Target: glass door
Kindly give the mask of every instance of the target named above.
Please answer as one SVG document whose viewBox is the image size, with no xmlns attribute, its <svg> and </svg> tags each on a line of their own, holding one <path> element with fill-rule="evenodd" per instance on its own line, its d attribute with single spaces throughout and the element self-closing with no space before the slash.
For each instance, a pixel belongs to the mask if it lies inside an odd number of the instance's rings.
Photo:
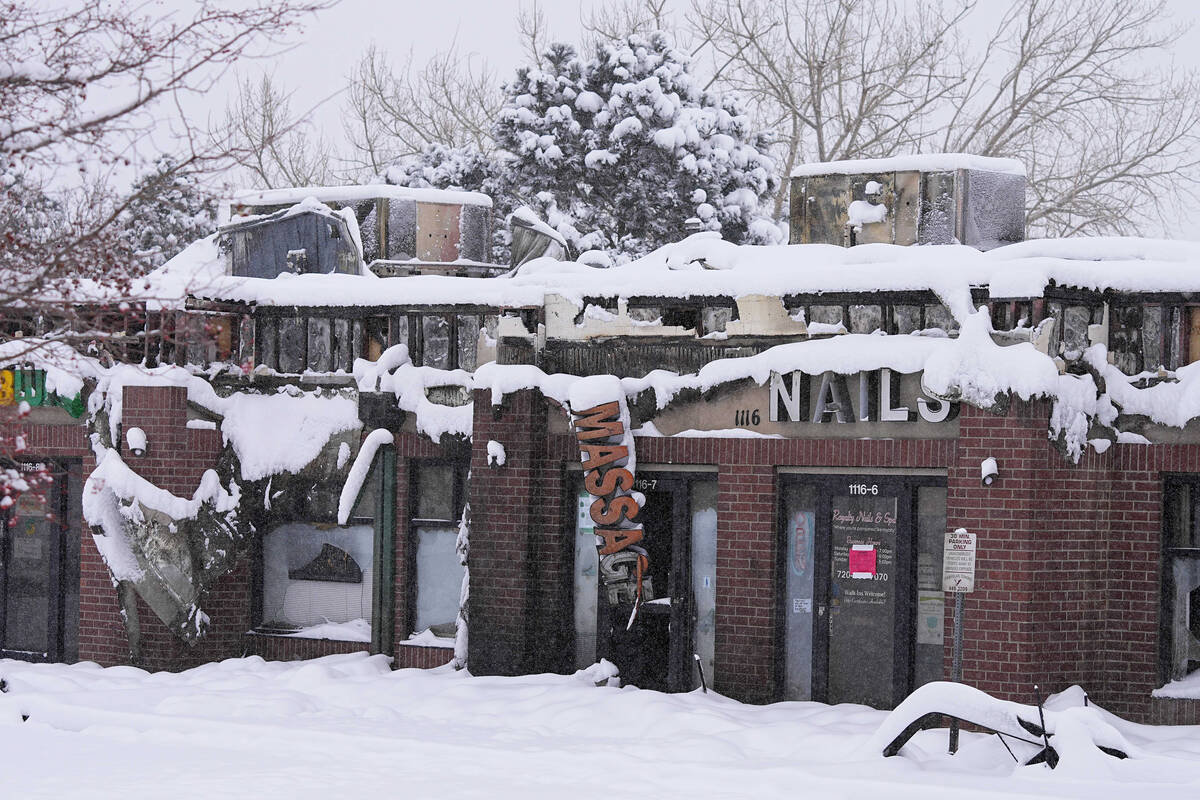
<svg viewBox="0 0 1200 800">
<path fill-rule="evenodd" d="M 54 474 L 54 482 L 20 494 L 0 525 L 0 656 L 32 660 L 60 660 L 63 652 L 63 559 L 65 548 L 63 495 L 66 475 Z M 29 465 L 35 471 L 45 469 L 43 464 Z"/>
<path fill-rule="evenodd" d="M 826 601 L 828 610 L 826 703 L 852 702 L 885 708 L 895 705 L 897 624 L 899 620 L 897 595 L 901 584 L 899 565 L 899 512 L 903 490 L 894 484 L 873 480 L 838 486 L 831 498 L 827 522 L 828 561 L 824 573 L 828 580 Z"/>
<path fill-rule="evenodd" d="M 942 604 L 931 583 L 934 572 L 940 572 L 940 544 L 945 525 L 945 480 L 937 477 L 881 475 L 788 475 L 781 484 L 781 592 L 783 659 L 782 689 L 785 699 L 859 703 L 881 708 L 892 708 L 917 684 L 940 677 Z"/>
<path fill-rule="evenodd" d="M 646 532 L 639 545 L 646 549 L 650 566 L 643 583 L 646 598 L 632 626 L 628 626 L 632 605 L 632 587 L 616 583 L 606 592 L 600 579 L 604 566 L 598 556 L 589 508 L 594 499 L 581 489 L 576 490 L 573 587 L 575 668 L 585 668 L 602 656 L 617 664 L 624 683 L 662 691 L 688 691 L 700 685 L 697 655 L 711 687 L 714 669 L 716 600 L 716 481 L 709 477 L 666 475 L 646 471 L 637 481 L 636 489 L 647 497 L 637 521 Z"/>
</svg>

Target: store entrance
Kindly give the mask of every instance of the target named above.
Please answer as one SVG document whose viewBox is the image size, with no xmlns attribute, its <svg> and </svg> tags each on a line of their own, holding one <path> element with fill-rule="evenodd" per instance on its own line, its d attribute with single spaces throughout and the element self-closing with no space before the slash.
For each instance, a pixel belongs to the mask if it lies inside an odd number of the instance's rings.
<svg viewBox="0 0 1200 800">
<path fill-rule="evenodd" d="M 0 516 L 0 657 L 37 661 L 59 661 L 65 658 L 66 575 L 70 555 L 66 535 L 67 508 L 66 503 L 68 474 L 56 465 L 47 463 L 21 463 L 22 471 L 39 474 L 50 474 L 53 480 L 19 495 L 14 505 Z"/>
<path fill-rule="evenodd" d="M 681 631 L 676 618 L 686 619 L 688 598 L 673 585 L 684 582 L 675 554 L 680 526 L 676 524 L 681 498 L 677 498 L 678 487 L 667 479 L 643 478 L 637 481 L 647 500 L 638 518 L 645 532 L 642 543 L 650 559 L 644 587 L 648 599 L 640 607 L 631 626 L 628 621 L 633 608 L 629 603 L 609 604 L 608 656 L 619 668 L 624 682 L 646 689 L 670 692 L 674 687 L 685 656 L 686 642 L 672 640 L 672 631 Z"/>
<path fill-rule="evenodd" d="M 792 476 L 783 484 L 785 554 L 783 589 L 785 604 L 785 695 L 790 699 L 813 699 L 831 703 L 860 703 L 879 708 L 893 708 L 915 686 L 941 677 L 943 596 L 940 590 L 941 539 L 945 526 L 945 491 L 943 478 L 886 475 Z"/>
<path fill-rule="evenodd" d="M 640 607 L 631 626 L 629 622 L 633 606 L 627 597 L 610 597 L 597 579 L 601 570 L 587 508 L 593 498 L 580 492 L 576 523 L 575 570 L 575 667 L 585 667 L 604 657 L 618 666 L 622 683 L 660 691 L 688 691 L 700 685 L 697 655 L 706 670 L 706 680 L 712 681 L 715 624 L 716 482 L 711 476 L 667 474 L 644 471 L 635 486 L 647 499 L 637 520 L 646 532 L 641 544 L 650 560 L 644 586 L 647 599 Z"/>
</svg>

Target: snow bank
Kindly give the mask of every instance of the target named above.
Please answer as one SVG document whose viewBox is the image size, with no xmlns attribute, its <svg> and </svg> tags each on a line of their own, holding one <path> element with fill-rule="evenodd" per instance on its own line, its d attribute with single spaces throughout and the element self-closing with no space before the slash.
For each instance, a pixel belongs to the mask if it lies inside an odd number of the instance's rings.
<svg viewBox="0 0 1200 800">
<path fill-rule="evenodd" d="M 947 682 L 932 682 L 919 687 L 893 710 L 870 738 L 865 747 L 880 753 L 916 721 L 929 714 L 937 713 L 955 716 L 961 720 L 977 724 L 1015 739 L 1035 742 L 1033 748 L 1024 758 L 1031 758 L 1041 747 L 1041 738 L 1025 728 L 1021 721 L 1041 727 L 1043 718 L 1050 745 L 1059 755 L 1058 769 L 1063 775 L 1094 776 L 1099 772 L 1110 774 L 1114 757 L 1098 749 L 1102 747 L 1131 756 L 1141 756 L 1140 750 L 1109 722 L 1102 710 L 1094 707 L 1070 706 L 1056 710 L 1044 706 L 1040 713 L 1037 707 L 997 699 L 971 686 Z"/>
<path fill-rule="evenodd" d="M 367 620 L 361 618 L 342 623 L 335 623 L 327 621 L 291 632 L 279 634 L 271 634 L 296 638 L 320 639 L 340 641 L 363 642 L 370 642 L 372 633 L 370 624 Z"/>
<path fill-rule="evenodd" d="M 602 766 L 628 761 L 630 741 L 651 758 L 636 776 L 639 795 L 668 798 L 733 797 L 783 798 L 801 794 L 821 798 L 887 797 L 891 800 L 919 800 L 950 795 L 967 800 L 1021 797 L 1062 797 L 1117 800 L 1133 797 L 1190 797 L 1200 782 L 1200 728 L 1132 726 L 1095 709 L 1140 756 L 1120 761 L 1103 756 L 1105 769 L 1089 775 L 1072 774 L 1072 741 L 1097 738 L 1078 705 L 1053 712 L 1063 754 L 1060 769 L 1018 766 L 994 736 L 964 731 L 959 755 L 947 755 L 945 729 L 919 732 L 900 758 L 885 759 L 867 746 L 889 714 L 862 706 L 793 702 L 749 706 L 711 692 L 675 694 L 594 685 L 613 676 L 604 662 L 576 674 L 474 677 L 451 669 L 392 671 L 387 656 L 358 653 L 297 662 L 267 662 L 257 657 L 231 659 L 176 673 L 151 673 L 135 668 L 0 661 L 0 675 L 9 690 L 0 695 L 0 748 L 13 766 L 5 772 L 5 792 L 14 797 L 88 797 L 103 792 L 130 798 L 160 797 L 166 787 L 181 800 L 229 796 L 275 798 L 394 795 L 401 775 L 405 797 L 553 797 L 598 800 L 613 797 L 615 771 Z M 1078 737 L 1071 730 L 1076 717 L 1086 730 Z"/>
</svg>

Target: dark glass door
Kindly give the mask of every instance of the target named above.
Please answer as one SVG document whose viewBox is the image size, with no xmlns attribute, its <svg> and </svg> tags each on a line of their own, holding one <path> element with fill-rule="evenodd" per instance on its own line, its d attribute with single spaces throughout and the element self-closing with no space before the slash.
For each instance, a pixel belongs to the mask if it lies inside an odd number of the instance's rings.
<svg viewBox="0 0 1200 800">
<path fill-rule="evenodd" d="M 903 489 L 895 485 L 871 481 L 851 485 L 831 497 L 827 524 L 829 548 L 828 576 L 828 666 L 827 703 L 853 702 L 884 708 L 895 705 L 896 647 L 898 616 L 898 588 L 902 583 L 898 569 L 899 524 L 898 513 Z M 911 538 L 906 530 L 905 542 Z"/>
<path fill-rule="evenodd" d="M 575 666 L 586 667 L 600 655 L 616 663 L 624 683 L 661 691 L 688 691 L 700 685 L 698 659 L 711 686 L 714 668 L 716 597 L 716 481 L 710 477 L 670 475 L 648 472 L 638 479 L 635 488 L 647 497 L 637 521 L 646 532 L 640 544 L 650 560 L 644 583 L 646 601 L 642 604 L 632 625 L 628 625 L 633 606 L 630 598 L 597 591 L 597 573 L 604 568 L 597 561 L 594 538 L 587 510 L 592 498 L 582 492 L 576 511 L 575 582 Z"/>
<path fill-rule="evenodd" d="M 678 655 L 672 645 L 673 618 L 681 611 L 680 603 L 685 602 L 676 585 L 682 578 L 676 559 L 676 542 L 680 528 L 677 524 L 679 493 L 673 483 L 663 479 L 642 478 L 638 481 L 647 500 L 638 518 L 645 532 L 642 544 L 649 556 L 648 578 L 653 597 L 642 604 L 636 620 L 626 634 L 636 655 L 630 653 L 625 656 L 628 663 L 632 659 L 629 671 L 622 670 L 638 688 L 668 691 L 673 690 L 679 668 Z M 625 615 L 624 609 L 618 609 L 618 614 Z"/>
<path fill-rule="evenodd" d="M 4 516 L 0 529 L 0 656 L 32 660 L 61 660 L 63 656 L 63 623 L 64 615 L 63 566 L 65 551 L 64 504 L 66 473 L 52 474 L 53 482 L 21 494 Z M 25 466 L 34 471 L 53 468 L 38 464 Z"/>
<path fill-rule="evenodd" d="M 940 595 L 926 584 L 941 566 L 933 561 L 932 548 L 939 545 L 945 522 L 944 478 L 884 475 L 804 475 L 784 478 L 781 495 L 782 545 L 781 569 L 783 668 L 780 687 L 786 699 L 857 703 L 891 709 L 916 685 L 937 678 L 941 657 L 940 625 L 931 618 L 941 614 Z M 920 603 L 926 617 L 919 629 L 916 611 Z"/>
</svg>

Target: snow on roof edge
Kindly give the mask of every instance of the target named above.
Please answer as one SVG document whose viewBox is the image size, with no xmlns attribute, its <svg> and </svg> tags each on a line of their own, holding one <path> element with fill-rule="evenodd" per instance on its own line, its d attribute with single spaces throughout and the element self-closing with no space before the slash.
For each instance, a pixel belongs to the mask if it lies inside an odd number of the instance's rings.
<svg viewBox="0 0 1200 800">
<path fill-rule="evenodd" d="M 1015 159 L 988 157 L 964 153 L 931 153 L 896 156 L 876 159 L 856 159 L 836 161 L 805 163 L 793 168 L 791 177 L 800 177 L 836 174 L 862 174 L 905 171 L 937 172 L 964 169 L 985 171 L 1023 176 L 1027 174 L 1024 164 Z"/>
<path fill-rule="evenodd" d="M 370 184 L 368 185 L 289 187 L 265 190 L 252 190 L 235 193 L 227 202 L 245 205 L 273 205 L 299 202 L 311 196 L 322 202 L 346 202 L 366 200 L 377 198 L 396 198 L 435 203 L 447 203 L 493 207 L 492 198 L 479 192 L 404 187 L 388 184 Z"/>
</svg>

